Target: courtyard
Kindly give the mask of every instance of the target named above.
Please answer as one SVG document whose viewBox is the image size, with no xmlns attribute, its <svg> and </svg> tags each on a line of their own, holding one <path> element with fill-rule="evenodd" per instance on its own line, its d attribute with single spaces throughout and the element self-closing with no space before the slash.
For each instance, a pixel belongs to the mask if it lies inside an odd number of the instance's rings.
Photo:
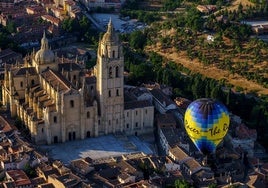
<svg viewBox="0 0 268 188">
<path fill-rule="evenodd" d="M 107 136 L 102 136 L 95 138 L 88 138 L 83 140 L 79 140 L 68 142 L 51 145 L 41 146 L 42 150 L 47 152 L 48 156 L 54 159 L 60 160 L 65 164 L 69 164 L 73 160 L 80 158 L 84 158 L 89 157 L 95 159 L 119 156 L 125 154 L 131 153 L 142 152 L 146 154 L 155 154 L 152 144 L 145 141 L 140 140 L 139 138 L 135 136 L 113 135 L 105 135 Z"/>
</svg>

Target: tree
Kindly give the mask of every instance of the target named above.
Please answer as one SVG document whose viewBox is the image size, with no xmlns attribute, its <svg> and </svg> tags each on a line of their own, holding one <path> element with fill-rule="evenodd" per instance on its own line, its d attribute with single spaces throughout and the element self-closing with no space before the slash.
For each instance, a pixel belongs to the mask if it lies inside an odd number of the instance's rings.
<svg viewBox="0 0 268 188">
<path fill-rule="evenodd" d="M 32 167 L 31 167 L 29 163 L 27 163 L 24 168 L 25 173 L 31 178 L 35 178 L 37 176 L 36 173 L 35 169 Z"/>
<path fill-rule="evenodd" d="M 78 27 L 77 22 L 76 20 L 71 18 L 66 18 L 68 19 L 64 19 L 62 22 L 62 29 L 68 32 L 73 32 L 78 30 L 79 32 L 79 25 Z"/>
<path fill-rule="evenodd" d="M 213 183 L 209 184 L 208 188 L 217 188 L 217 184 L 216 183 Z"/>
<path fill-rule="evenodd" d="M 169 11 L 174 10 L 178 7 L 180 6 L 181 2 L 181 0 L 164 0 L 163 9 L 167 11 L 168 10 Z"/>
<path fill-rule="evenodd" d="M 85 34 L 88 29 L 89 31 L 90 26 L 90 22 L 89 22 L 87 17 L 85 16 L 83 16 L 82 19 L 79 20 L 79 25 L 81 34 L 84 35 Z"/>
<path fill-rule="evenodd" d="M 186 21 L 186 26 L 194 30 L 195 31 L 199 31 L 203 29 L 203 25 L 204 21 L 199 11 L 194 7 L 193 7 L 187 12 Z"/>
<path fill-rule="evenodd" d="M 220 87 L 218 86 L 214 86 L 216 87 L 212 88 L 211 92 L 211 96 L 210 97 L 214 99 L 220 99 L 220 95 L 222 92 Z"/>
<path fill-rule="evenodd" d="M 131 48 L 141 50 L 143 49 L 146 43 L 146 37 L 144 33 L 142 31 L 138 30 L 130 34 L 130 44 Z"/>
<path fill-rule="evenodd" d="M 185 180 L 181 180 L 179 179 L 175 181 L 175 188 L 191 188 L 192 186 Z"/>
<path fill-rule="evenodd" d="M 14 22 L 13 21 L 9 21 L 6 27 L 7 31 L 10 33 L 15 33 L 16 31 L 16 27 Z"/>
<path fill-rule="evenodd" d="M 193 95 L 195 99 L 204 97 L 204 88 L 205 90 L 203 79 L 202 81 L 202 76 L 200 75 L 196 75 L 198 76 L 195 76 L 193 80 L 192 89 Z"/>
</svg>

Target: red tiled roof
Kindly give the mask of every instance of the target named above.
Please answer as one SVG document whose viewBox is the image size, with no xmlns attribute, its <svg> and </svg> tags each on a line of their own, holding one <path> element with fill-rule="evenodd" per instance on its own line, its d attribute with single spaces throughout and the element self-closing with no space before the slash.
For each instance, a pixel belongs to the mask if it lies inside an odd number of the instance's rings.
<svg viewBox="0 0 268 188">
<path fill-rule="evenodd" d="M 188 166 L 191 171 L 196 171 L 200 169 L 201 169 L 201 165 L 194 159 L 192 158 L 186 161 L 185 162 L 184 164 Z"/>
<path fill-rule="evenodd" d="M 50 22 L 56 25 L 59 25 L 60 21 L 61 20 L 57 18 L 50 15 L 42 15 L 41 18 Z"/>
<path fill-rule="evenodd" d="M 1 116 L 0 117 L 0 130 L 4 132 L 8 132 L 12 130 L 12 128 L 8 122 Z"/>
<path fill-rule="evenodd" d="M 22 186 L 31 185 L 31 181 L 30 180 L 23 170 L 10 170 L 6 172 L 14 181 L 16 185 L 16 187 Z"/>
<path fill-rule="evenodd" d="M 61 75 L 57 73 L 50 69 L 47 70 L 42 73 L 43 78 L 52 85 L 53 88 L 56 89 L 57 89 L 58 87 L 59 91 L 65 90 L 64 91 L 70 90 L 69 89 L 72 84 Z"/>
</svg>

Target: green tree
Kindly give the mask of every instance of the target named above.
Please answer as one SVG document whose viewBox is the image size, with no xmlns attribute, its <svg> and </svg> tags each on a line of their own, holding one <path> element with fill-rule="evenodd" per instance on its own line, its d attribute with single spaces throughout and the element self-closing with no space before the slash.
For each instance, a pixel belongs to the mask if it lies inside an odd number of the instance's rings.
<svg viewBox="0 0 268 188">
<path fill-rule="evenodd" d="M 187 12 L 186 19 L 186 26 L 190 28 L 195 31 L 199 31 L 203 29 L 204 20 L 203 19 L 200 12 L 194 7 L 193 7 Z"/>
<path fill-rule="evenodd" d="M 150 81 L 155 79 L 154 73 L 152 69 L 152 65 L 144 62 L 137 65 L 132 64 L 130 67 L 130 70 L 131 74 L 130 78 L 132 81 L 137 83 L 138 81 L 142 82 L 145 82 Z"/>
<path fill-rule="evenodd" d="M 201 75 L 198 74 L 198 75 L 194 77 L 192 87 L 192 92 L 195 99 L 204 97 L 204 89 L 205 89 L 203 80 Z"/>
<path fill-rule="evenodd" d="M 88 29 L 89 31 L 90 26 L 90 23 L 87 17 L 85 16 L 83 16 L 82 19 L 79 20 L 79 25 L 81 34 L 85 34 Z"/>
<path fill-rule="evenodd" d="M 212 88 L 211 92 L 211 96 L 209 97 L 216 99 L 220 99 L 221 98 L 221 94 L 222 92 L 220 86 L 215 86 L 217 87 Z"/>
<path fill-rule="evenodd" d="M 180 0 L 164 0 L 163 4 L 163 8 L 164 10 L 168 10 L 169 11 L 174 10 L 178 7 L 179 7 L 182 1 Z"/>
<path fill-rule="evenodd" d="M 16 27 L 14 21 L 9 21 L 6 27 L 7 31 L 10 33 L 15 33 L 16 31 Z"/>
<path fill-rule="evenodd" d="M 213 183 L 209 184 L 208 188 L 217 188 L 217 184 L 216 183 Z"/>
<path fill-rule="evenodd" d="M 29 163 L 27 163 L 24 168 L 25 173 L 31 178 L 35 178 L 37 175 L 35 169 L 32 167 L 31 167 Z"/>
<path fill-rule="evenodd" d="M 192 188 L 192 186 L 185 180 L 181 180 L 179 179 L 175 181 L 175 188 Z"/>
<path fill-rule="evenodd" d="M 77 20 L 76 20 L 72 18 L 67 18 L 66 20 L 65 18 L 62 22 L 62 26 L 61 24 L 62 29 L 68 32 L 70 32 L 79 31 L 79 27 L 77 23 Z"/>
<path fill-rule="evenodd" d="M 139 50 L 142 50 L 144 47 L 146 43 L 146 38 L 145 34 L 142 31 L 138 30 L 130 34 L 130 44 L 131 48 Z"/>
</svg>

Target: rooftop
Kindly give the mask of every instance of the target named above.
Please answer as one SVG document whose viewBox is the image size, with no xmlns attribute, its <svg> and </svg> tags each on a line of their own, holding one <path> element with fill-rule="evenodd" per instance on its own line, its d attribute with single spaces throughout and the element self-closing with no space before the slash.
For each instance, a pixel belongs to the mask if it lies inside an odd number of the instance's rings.
<svg viewBox="0 0 268 188">
<path fill-rule="evenodd" d="M 10 170 L 6 172 L 14 181 L 16 185 L 16 187 L 25 186 L 29 185 L 30 183 L 31 185 L 31 181 L 30 180 L 23 170 Z"/>
</svg>

